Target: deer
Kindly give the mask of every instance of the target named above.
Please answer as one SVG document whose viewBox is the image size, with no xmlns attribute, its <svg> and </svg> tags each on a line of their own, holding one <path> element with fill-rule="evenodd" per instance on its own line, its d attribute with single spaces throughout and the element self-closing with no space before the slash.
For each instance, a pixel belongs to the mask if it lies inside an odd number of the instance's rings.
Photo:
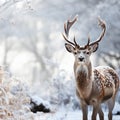
<svg viewBox="0 0 120 120">
<path fill-rule="evenodd" d="M 64 23 L 64 32 L 66 32 L 62 34 L 65 41 L 65 47 L 67 51 L 73 54 L 75 59 L 74 62 L 74 72 L 76 87 L 76 94 L 78 97 L 79 98 L 82 112 L 82 119 L 84 120 L 88 120 L 88 107 L 89 105 L 93 107 L 92 111 L 91 120 L 96 120 L 97 118 L 97 114 L 99 115 L 99 119 L 102 120 L 104 120 L 104 114 L 101 105 L 103 103 L 107 103 L 108 107 L 108 119 L 111 120 L 112 120 L 113 117 L 112 114 L 113 107 L 114 109 L 116 95 L 118 91 L 119 87 L 119 78 L 116 71 L 112 68 L 108 66 L 101 66 L 93 67 L 90 58 L 91 54 L 97 51 L 99 44 L 105 34 L 106 30 L 106 22 L 99 17 L 98 18 L 98 23 L 101 28 L 102 28 L 102 33 L 101 31 L 100 35 L 95 41 L 91 42 L 90 40 L 90 36 L 88 36 L 88 40 L 86 45 L 82 46 L 84 45 L 81 46 L 76 42 L 75 35 L 72 42 L 69 37 L 69 32 L 72 25 L 77 21 L 78 17 L 76 15 L 72 20 L 68 19 L 67 22 Z"/>
</svg>

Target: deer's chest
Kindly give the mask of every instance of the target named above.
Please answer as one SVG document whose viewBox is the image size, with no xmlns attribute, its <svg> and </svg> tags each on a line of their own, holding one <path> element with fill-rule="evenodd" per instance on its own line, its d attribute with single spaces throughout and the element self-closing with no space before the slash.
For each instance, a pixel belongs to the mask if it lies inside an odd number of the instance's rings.
<svg viewBox="0 0 120 120">
<path fill-rule="evenodd" d="M 92 85 L 91 81 L 92 82 L 89 75 L 89 71 L 87 66 L 85 65 L 79 65 L 75 70 L 76 83 L 78 94 L 79 92 L 79 97 L 85 99 L 83 98 L 88 98 L 90 94 Z"/>
</svg>

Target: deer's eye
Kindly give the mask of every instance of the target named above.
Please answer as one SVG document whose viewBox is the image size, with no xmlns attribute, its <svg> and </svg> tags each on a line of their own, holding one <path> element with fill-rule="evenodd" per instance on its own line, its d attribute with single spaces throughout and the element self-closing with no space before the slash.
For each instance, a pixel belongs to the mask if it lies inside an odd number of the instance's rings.
<svg viewBox="0 0 120 120">
<path fill-rule="evenodd" d="M 77 53 L 78 52 L 74 52 L 75 56 Z"/>
<path fill-rule="evenodd" d="M 86 54 L 89 54 L 91 52 L 87 51 Z"/>
</svg>

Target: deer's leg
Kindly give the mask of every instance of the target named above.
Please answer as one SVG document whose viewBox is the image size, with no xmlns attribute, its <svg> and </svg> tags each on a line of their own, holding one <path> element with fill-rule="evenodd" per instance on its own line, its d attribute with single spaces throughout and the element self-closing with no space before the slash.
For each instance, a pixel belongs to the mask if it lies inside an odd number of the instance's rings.
<svg viewBox="0 0 120 120">
<path fill-rule="evenodd" d="M 84 101 L 81 101 L 82 115 L 83 113 L 83 120 L 89 120 L 87 118 L 88 112 L 88 108 L 85 102 L 84 104 Z"/>
<path fill-rule="evenodd" d="M 99 106 L 99 110 L 98 111 L 100 120 L 104 120 L 104 114 L 101 108 L 101 106 Z"/>
<path fill-rule="evenodd" d="M 93 107 L 92 120 L 96 120 L 97 114 L 99 110 L 99 105 L 94 105 Z"/>
<path fill-rule="evenodd" d="M 86 102 L 83 100 L 80 101 L 81 105 L 82 112 L 83 118 L 83 120 L 89 120 L 87 118 L 88 112 L 88 108 Z M 80 98 L 79 93 L 76 88 L 76 94 L 80 100 Z"/>
<path fill-rule="evenodd" d="M 108 100 L 108 110 L 109 108 L 108 119 L 111 120 L 112 120 L 112 111 L 114 107 L 115 103 L 115 98 L 112 98 Z"/>
</svg>

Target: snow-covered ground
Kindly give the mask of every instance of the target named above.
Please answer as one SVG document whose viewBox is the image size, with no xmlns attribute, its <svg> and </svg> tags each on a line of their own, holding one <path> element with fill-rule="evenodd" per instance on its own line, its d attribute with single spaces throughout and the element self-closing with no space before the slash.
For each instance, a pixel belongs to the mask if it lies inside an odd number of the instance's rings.
<svg viewBox="0 0 120 120">
<path fill-rule="evenodd" d="M 50 103 L 46 103 L 48 102 L 42 100 L 38 97 L 37 96 L 33 96 L 33 98 L 35 102 L 40 104 L 41 103 L 42 103 L 46 106 L 51 109 L 51 112 L 49 113 L 38 112 L 35 114 L 33 114 L 34 118 L 34 120 L 81 120 L 82 118 L 82 111 L 80 110 L 74 110 L 68 109 L 64 106 L 62 106 L 59 108 L 51 108 L 53 107 L 48 104 Z M 116 102 L 113 110 L 113 115 L 114 113 L 113 118 L 113 120 L 120 120 L 120 115 L 115 115 L 119 110 L 120 112 L 120 104 Z M 103 111 L 104 111 L 105 119 L 106 120 L 108 119 L 107 114 L 108 116 L 108 112 L 107 109 L 104 108 Z M 89 108 L 88 111 L 89 109 L 88 116 L 89 120 L 91 120 L 91 118 L 92 110 L 90 106 Z M 98 115 L 97 118 L 99 120 Z"/>
<path fill-rule="evenodd" d="M 42 103 L 46 106 L 51 109 L 51 112 L 49 113 L 38 112 L 35 114 L 33 114 L 34 118 L 34 120 L 81 120 L 82 118 L 82 111 L 80 110 L 74 110 L 68 109 L 64 106 L 62 106 L 59 108 L 51 108 L 53 107 L 48 104 L 50 103 L 47 103 L 47 102 L 40 99 L 38 98 L 40 97 L 34 96 L 33 97 L 33 98 L 35 102 L 40 104 L 41 103 Z M 119 110 L 120 112 L 120 104 L 117 102 L 116 101 L 113 111 L 113 120 L 120 120 L 120 115 L 115 115 Z M 91 120 L 92 109 L 93 108 L 89 107 L 88 116 L 88 120 Z M 105 119 L 106 120 L 108 119 L 108 113 L 107 109 L 104 108 L 106 107 L 103 108 Z M 99 118 L 97 115 L 97 119 L 99 120 Z"/>
<path fill-rule="evenodd" d="M 81 120 L 82 119 L 82 115 L 81 111 L 67 111 L 61 110 L 55 113 L 46 113 L 48 114 L 42 113 L 38 113 L 34 116 L 34 120 Z M 120 116 L 118 115 L 114 115 L 113 118 L 113 120 L 120 120 Z M 91 112 L 90 110 L 88 116 L 89 120 L 91 120 L 91 116 L 90 118 L 91 114 Z M 107 116 L 107 112 L 103 113 L 105 114 L 105 120 L 108 120 Z"/>
</svg>

